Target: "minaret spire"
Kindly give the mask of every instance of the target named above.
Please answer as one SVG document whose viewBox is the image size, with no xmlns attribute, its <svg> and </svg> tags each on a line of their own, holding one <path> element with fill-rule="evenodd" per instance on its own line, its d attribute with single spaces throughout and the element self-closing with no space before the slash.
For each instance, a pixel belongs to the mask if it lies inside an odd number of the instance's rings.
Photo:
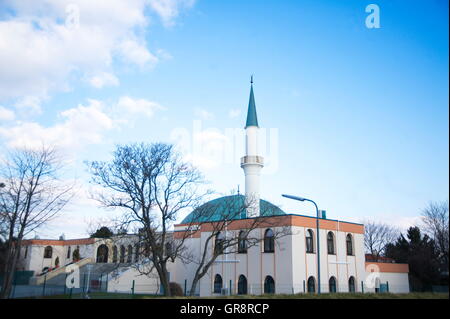
<svg viewBox="0 0 450 319">
<path fill-rule="evenodd" d="M 256 105 L 253 90 L 253 74 L 251 77 L 251 87 L 249 101 L 247 116 L 247 119 L 245 128 L 249 127 L 250 126 L 254 126 L 259 127 L 258 122 L 256 110 Z"/>
<path fill-rule="evenodd" d="M 260 215 L 260 172 L 264 165 L 263 157 L 259 155 L 258 139 L 259 127 L 257 117 L 255 100 L 253 90 L 253 74 L 250 81 L 251 85 L 249 102 L 245 129 L 246 131 L 246 155 L 241 158 L 241 168 L 243 168 L 245 176 L 245 194 L 247 205 L 247 217 L 255 217 Z"/>
</svg>

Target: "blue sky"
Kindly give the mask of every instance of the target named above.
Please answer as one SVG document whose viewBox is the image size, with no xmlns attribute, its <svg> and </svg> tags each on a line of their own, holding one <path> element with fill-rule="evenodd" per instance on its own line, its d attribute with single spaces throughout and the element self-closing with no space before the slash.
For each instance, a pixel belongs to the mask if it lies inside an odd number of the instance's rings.
<svg viewBox="0 0 450 319">
<path fill-rule="evenodd" d="M 254 74 L 254 90 L 260 126 L 274 135 L 266 158 L 273 162 L 263 170 L 261 196 L 279 205 L 287 212 L 313 215 L 313 207 L 282 198 L 281 193 L 311 197 L 333 219 L 356 221 L 367 219 L 380 220 L 403 227 L 416 223 L 421 209 L 431 200 L 447 200 L 449 191 L 448 104 L 448 1 L 207 1 L 179 0 L 89 1 L 62 1 L 48 0 L 39 3 L 24 1 L 2 1 L 0 9 L 0 142 L 3 149 L 45 141 L 60 144 L 70 161 L 65 176 L 78 178 L 85 194 L 88 188 L 84 160 L 107 159 L 115 144 L 139 141 L 154 142 L 177 142 L 187 157 L 195 160 L 217 193 L 228 193 L 239 185 L 243 191 L 245 177 L 236 160 L 242 154 L 237 143 L 233 161 L 227 160 L 227 129 L 243 129 L 249 93 L 249 77 Z M 85 237 L 86 221 L 111 216 L 82 194 L 75 203 L 38 235 L 49 238 L 65 232 L 66 237 Z M 365 7 L 372 3 L 380 7 L 380 29 L 367 29 Z M 67 16 L 78 12 L 79 24 L 69 24 Z M 189 142 L 173 139 L 183 131 Z M 195 146 L 207 151 L 195 153 Z M 195 134 L 196 124 L 203 128 Z"/>
</svg>

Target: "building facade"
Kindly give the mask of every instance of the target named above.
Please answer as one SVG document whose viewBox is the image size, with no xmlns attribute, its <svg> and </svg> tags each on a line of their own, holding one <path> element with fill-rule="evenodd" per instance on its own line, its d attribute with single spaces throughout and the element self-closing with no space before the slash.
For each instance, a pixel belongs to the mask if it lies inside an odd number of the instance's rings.
<svg viewBox="0 0 450 319">
<path fill-rule="evenodd" d="M 241 231 L 247 228 L 249 222 L 256 218 L 268 221 L 251 230 L 251 235 L 259 241 L 247 249 L 240 249 L 220 255 L 213 264 L 205 276 L 201 278 L 194 294 L 204 296 L 227 294 L 237 294 L 343 292 L 373 292 L 378 291 L 409 292 L 408 275 L 408 266 L 390 262 L 366 261 L 364 250 L 364 225 L 343 221 L 320 218 L 317 229 L 317 217 L 288 214 L 269 202 L 260 199 L 260 173 L 264 166 L 264 160 L 260 153 L 258 142 L 259 129 L 252 80 L 246 125 L 246 140 L 245 155 L 241 160 L 241 166 L 245 175 L 245 195 L 236 195 L 219 198 L 205 204 L 214 207 L 215 211 L 206 217 L 199 214 L 196 209 L 179 224 L 174 226 L 173 238 L 186 235 L 187 229 L 197 224 L 198 228 L 187 236 L 184 243 L 193 256 L 190 263 L 182 262 L 179 258 L 169 265 L 170 280 L 178 283 L 188 293 L 192 283 L 197 265 L 196 261 L 206 251 L 209 256 L 213 253 L 217 240 L 207 241 L 211 234 L 214 223 L 221 219 L 220 211 L 228 204 L 239 205 L 246 204 L 245 211 L 229 219 L 226 230 L 220 235 L 239 238 Z M 34 240 L 24 241 L 21 256 L 25 270 L 32 270 L 39 274 L 47 268 L 54 268 L 57 256 L 61 267 L 77 261 L 72 252 L 77 249 L 81 258 L 90 258 L 92 263 L 104 263 L 123 264 L 126 269 L 112 279 L 109 285 L 109 291 L 120 291 L 129 289 L 129 280 L 139 283 L 149 279 L 144 278 L 134 269 L 126 265 L 138 260 L 137 236 L 132 236 L 122 239 L 123 243 L 95 238 L 57 241 L 51 240 Z M 284 231 L 284 236 L 275 236 Z M 154 276 L 150 284 L 155 284 Z M 155 290 L 153 285 L 149 292 Z"/>
</svg>

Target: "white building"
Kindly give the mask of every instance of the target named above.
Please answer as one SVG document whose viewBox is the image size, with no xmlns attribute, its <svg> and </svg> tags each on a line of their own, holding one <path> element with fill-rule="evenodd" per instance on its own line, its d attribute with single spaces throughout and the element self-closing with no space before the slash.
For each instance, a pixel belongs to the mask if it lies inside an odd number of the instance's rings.
<svg viewBox="0 0 450 319">
<path fill-rule="evenodd" d="M 240 163 L 245 175 L 245 195 L 228 196 L 216 199 L 206 204 L 215 207 L 216 211 L 209 215 L 207 220 L 194 211 L 179 224 L 174 226 L 174 238 L 183 236 L 187 226 L 191 226 L 196 223 L 200 225 L 198 230 L 190 234 L 185 243 L 197 259 L 201 255 L 206 239 L 211 232 L 211 224 L 220 219 L 220 209 L 231 202 L 236 204 L 249 203 L 245 213 L 238 216 L 229 221 L 225 235 L 238 237 L 240 232 L 252 219 L 263 216 L 268 223 L 253 230 L 251 235 L 262 239 L 258 245 L 219 256 L 208 272 L 200 281 L 196 293 L 203 297 L 222 293 L 241 294 L 284 293 L 320 292 L 368 292 L 388 290 L 392 292 L 409 292 L 407 265 L 390 262 L 366 262 L 364 251 L 364 225 L 324 218 L 319 218 L 319 241 L 317 241 L 317 218 L 286 213 L 276 206 L 266 201 L 260 199 L 260 173 L 264 165 L 264 160 L 259 152 L 258 141 L 259 128 L 252 83 L 246 123 L 246 152 Z M 90 239 L 68 240 L 63 241 L 31 240 L 24 243 L 22 256 L 24 268 L 40 273 L 45 267 L 54 267 L 58 255 L 61 267 L 72 261 L 72 251 L 78 248 L 81 256 L 91 258 L 91 262 L 124 263 L 132 263 L 133 257 L 133 240 L 132 235 L 124 245 L 111 244 L 108 240 Z M 128 268 L 109 283 L 108 291 L 121 291 L 129 289 L 129 282 L 133 280 L 138 283 L 148 280 L 149 290 L 142 289 L 140 293 L 154 291 L 155 279 L 146 279 L 137 275 L 136 269 Z M 186 264 L 177 259 L 174 264 L 169 265 L 170 280 L 179 283 L 181 287 L 188 289 L 191 285 L 195 271 L 196 263 Z M 273 239 L 280 229 L 289 230 L 288 235 Z M 212 242 L 208 249 L 209 255 L 216 244 Z M 47 254 L 52 249 L 53 255 Z"/>
</svg>

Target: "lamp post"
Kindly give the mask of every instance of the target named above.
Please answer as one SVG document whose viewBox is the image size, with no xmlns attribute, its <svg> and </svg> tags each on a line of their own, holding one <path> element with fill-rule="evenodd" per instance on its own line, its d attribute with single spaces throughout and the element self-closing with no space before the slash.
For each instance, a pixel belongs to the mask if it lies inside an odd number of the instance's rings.
<svg viewBox="0 0 450 319">
<path fill-rule="evenodd" d="M 315 207 L 316 211 L 316 223 L 317 243 L 317 267 L 318 287 L 318 294 L 322 293 L 321 292 L 320 270 L 320 249 L 319 230 L 320 232 L 319 223 L 319 212 L 317 204 L 313 201 L 313 200 L 301 197 L 290 195 L 282 194 L 283 197 L 299 201 L 307 201 L 313 203 Z"/>
</svg>

